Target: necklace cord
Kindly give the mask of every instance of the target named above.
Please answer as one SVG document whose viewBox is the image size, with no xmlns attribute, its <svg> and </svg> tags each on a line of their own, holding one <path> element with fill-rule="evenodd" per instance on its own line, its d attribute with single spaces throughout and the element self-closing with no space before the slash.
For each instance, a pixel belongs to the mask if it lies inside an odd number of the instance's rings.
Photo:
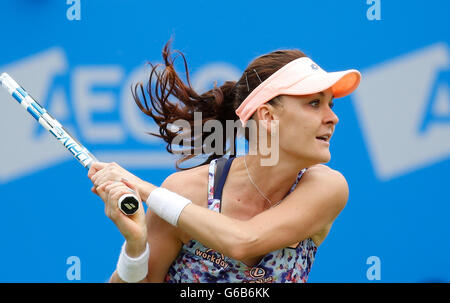
<svg viewBox="0 0 450 303">
<path fill-rule="evenodd" d="M 273 205 L 272 201 L 268 198 L 266 196 L 259 188 L 255 183 L 252 178 L 249 172 L 246 161 L 246 155 L 244 155 L 244 162 L 248 176 L 250 181 L 257 190 L 261 196 L 265 198 L 265 200 L 269 203 L 270 207 L 273 207 L 277 205 L 281 202 L 281 200 L 274 205 Z"/>
</svg>

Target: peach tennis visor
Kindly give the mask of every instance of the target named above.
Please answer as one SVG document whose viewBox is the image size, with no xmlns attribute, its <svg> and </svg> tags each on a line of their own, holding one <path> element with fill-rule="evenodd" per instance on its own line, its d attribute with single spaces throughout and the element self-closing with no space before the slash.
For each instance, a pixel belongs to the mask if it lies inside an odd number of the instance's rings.
<svg viewBox="0 0 450 303">
<path fill-rule="evenodd" d="M 308 57 L 303 57 L 292 61 L 281 68 L 255 88 L 241 104 L 235 112 L 240 119 L 243 127 L 260 105 L 265 103 L 280 95 L 308 95 L 320 92 L 332 87 L 333 98 L 340 98 L 351 94 L 358 86 L 361 79 L 361 75 L 359 71 L 353 69 L 344 71 L 332 72 L 327 72 L 322 69 Z"/>
</svg>

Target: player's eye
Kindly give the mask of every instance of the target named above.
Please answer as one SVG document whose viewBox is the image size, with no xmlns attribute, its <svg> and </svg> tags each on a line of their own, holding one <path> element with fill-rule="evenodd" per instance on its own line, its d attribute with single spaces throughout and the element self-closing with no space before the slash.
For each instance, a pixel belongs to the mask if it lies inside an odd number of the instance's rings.
<svg viewBox="0 0 450 303">
<path fill-rule="evenodd" d="M 316 99 L 314 100 L 309 102 L 309 104 L 313 107 L 319 107 L 320 103 L 320 100 Z"/>
</svg>

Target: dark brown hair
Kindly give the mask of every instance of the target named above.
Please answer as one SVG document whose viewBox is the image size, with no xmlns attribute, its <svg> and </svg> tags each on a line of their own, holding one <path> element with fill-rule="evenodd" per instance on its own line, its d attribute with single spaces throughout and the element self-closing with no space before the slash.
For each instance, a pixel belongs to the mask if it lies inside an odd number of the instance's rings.
<svg viewBox="0 0 450 303">
<path fill-rule="evenodd" d="M 149 107 L 143 84 L 138 82 L 132 89 L 132 95 L 140 110 L 152 118 L 159 127 L 159 134 L 148 133 L 163 139 L 167 143 L 166 150 L 171 153 L 178 153 L 172 149 L 172 141 L 180 132 L 170 127 L 175 121 L 181 119 L 189 122 L 192 130 L 194 126 L 194 112 L 202 112 L 202 127 L 206 121 L 213 119 L 220 121 L 223 126 L 223 153 L 209 155 L 206 161 L 197 166 L 203 165 L 230 152 L 231 155 L 236 155 L 236 142 L 230 142 L 234 150 L 227 150 L 227 141 L 236 137 L 236 132 L 232 138 L 227 138 L 225 124 L 227 120 L 235 121 L 239 119 L 235 111 L 250 93 L 254 89 L 263 81 L 286 64 L 298 58 L 307 56 L 299 50 L 278 50 L 261 56 L 253 60 L 248 66 L 238 81 L 226 81 L 219 88 L 215 83 L 214 88 L 200 95 L 191 86 L 186 59 L 182 53 L 176 50 L 172 52 L 170 48 L 172 40 L 169 40 L 164 47 L 162 53 L 164 65 L 160 64 L 154 65 L 150 62 L 151 70 L 146 90 L 150 101 Z M 187 83 L 184 83 L 175 70 L 173 53 L 179 54 L 183 60 Z M 193 144 L 194 139 L 191 133 L 191 153 L 176 161 L 176 168 L 181 170 L 189 168 L 179 168 L 181 163 L 196 156 Z M 202 132 L 202 143 L 212 132 Z M 268 104 L 277 105 L 277 99 L 273 98 Z M 170 95 L 174 96 L 178 101 L 173 102 L 168 99 Z"/>
</svg>

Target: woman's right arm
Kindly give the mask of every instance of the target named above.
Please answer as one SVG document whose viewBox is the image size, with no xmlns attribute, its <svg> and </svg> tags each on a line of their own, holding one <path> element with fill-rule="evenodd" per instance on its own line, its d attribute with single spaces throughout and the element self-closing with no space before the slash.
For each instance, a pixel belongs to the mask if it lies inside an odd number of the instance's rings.
<svg viewBox="0 0 450 303">
<path fill-rule="evenodd" d="M 129 217 L 123 214 L 118 208 L 116 203 L 112 202 L 114 196 L 119 197 L 123 192 L 124 188 L 131 188 L 135 189 L 127 180 L 120 181 L 108 182 L 96 188 L 96 192 L 102 199 L 105 203 L 105 213 L 115 224 L 126 240 L 126 254 L 133 259 L 144 254 L 146 242 L 148 243 L 150 250 L 148 264 L 148 272 L 146 277 L 138 282 L 163 282 L 170 266 L 177 256 L 183 244 L 180 237 L 181 231 L 160 218 L 152 212 L 149 211 L 145 214 L 142 206 L 135 215 Z M 116 270 L 110 278 L 110 282 L 115 283 L 121 283 L 126 282 L 121 279 Z M 163 183 L 163 186 L 172 187 Z"/>
<path fill-rule="evenodd" d="M 148 273 L 146 278 L 142 282 L 163 282 L 167 274 L 169 267 L 176 258 L 183 244 L 180 239 L 178 229 L 163 220 L 152 212 L 148 211 L 146 215 L 147 229 L 147 237 L 150 248 L 150 254 L 148 266 Z M 113 283 L 119 283 L 123 282 L 115 271 L 111 277 L 110 282 Z"/>
</svg>

